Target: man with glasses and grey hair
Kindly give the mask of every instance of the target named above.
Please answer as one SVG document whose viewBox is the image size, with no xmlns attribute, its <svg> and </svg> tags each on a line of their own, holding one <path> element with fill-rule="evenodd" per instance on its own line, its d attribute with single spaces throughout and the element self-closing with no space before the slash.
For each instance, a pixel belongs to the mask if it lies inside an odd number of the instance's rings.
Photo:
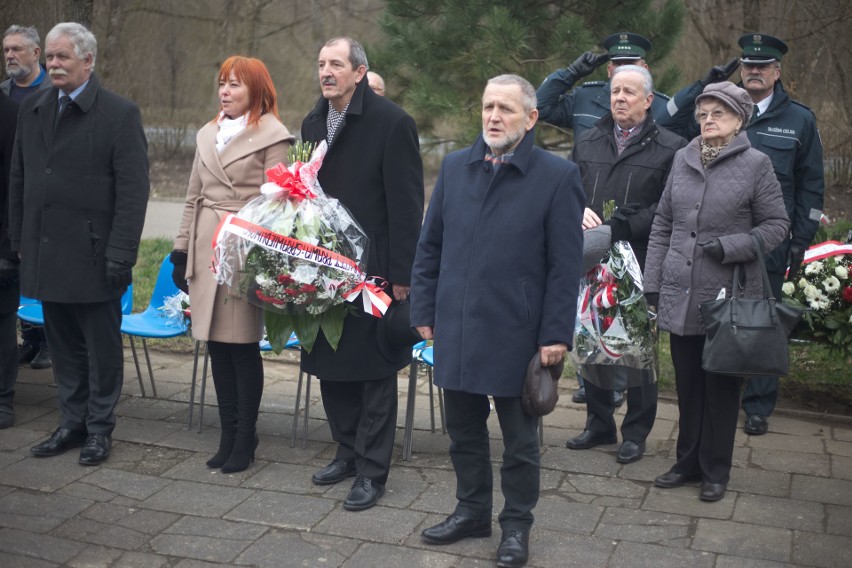
<svg viewBox="0 0 852 568">
<path fill-rule="evenodd" d="M 751 146 L 770 156 L 775 174 L 781 185 L 787 213 L 791 223 L 789 236 L 765 259 L 774 297 L 781 298 L 783 281 L 794 281 L 803 261 L 805 252 L 816 234 L 822 214 L 824 191 L 823 149 L 814 114 L 809 108 L 790 97 L 781 83 L 781 60 L 788 50 L 787 43 L 776 37 L 758 32 L 741 35 L 738 42 L 742 51 L 739 61 L 742 65 L 740 86 L 748 92 L 756 107 L 751 120 L 745 127 Z M 750 435 L 762 435 L 768 431 L 768 419 L 777 403 L 778 377 L 752 377 L 746 383 L 742 398 L 742 406 L 746 416 L 744 431 Z M 696 97 L 704 90 L 700 81 L 681 90 L 672 99 L 681 111 L 677 116 L 660 122 L 667 127 L 667 121 L 688 120 L 697 135 L 698 127 L 693 117 Z"/>
<path fill-rule="evenodd" d="M 50 88 L 50 81 L 45 80 L 47 76 L 45 69 L 39 64 L 39 58 L 41 53 L 39 36 L 36 28 L 12 25 L 5 32 L 2 41 L 5 70 L 9 78 L 0 84 L 0 89 L 13 100 L 20 104 L 27 96 L 40 90 Z"/>
<path fill-rule="evenodd" d="M 21 105 L 11 166 L 9 233 L 11 249 L 19 254 L 21 294 L 42 301 L 47 338 L 51 348 L 59 398 L 60 424 L 49 438 L 29 450 L 36 457 L 54 456 L 83 445 L 78 461 L 82 465 L 97 465 L 109 457 L 115 412 L 123 381 L 123 357 L 120 298 L 132 280 L 149 194 L 147 144 L 138 107 L 102 87 L 94 71 L 97 49 L 95 36 L 78 23 L 59 23 L 48 33 L 44 50 L 52 87 L 26 99 Z"/>
</svg>

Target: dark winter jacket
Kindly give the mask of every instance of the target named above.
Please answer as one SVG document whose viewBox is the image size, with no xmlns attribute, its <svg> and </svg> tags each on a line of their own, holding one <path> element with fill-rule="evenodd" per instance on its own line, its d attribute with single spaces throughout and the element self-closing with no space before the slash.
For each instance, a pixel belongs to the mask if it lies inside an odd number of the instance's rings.
<svg viewBox="0 0 852 568">
<path fill-rule="evenodd" d="M 648 238 L 657 204 L 664 188 L 675 153 L 687 144 L 686 140 L 656 125 L 650 116 L 641 126 L 641 133 L 634 137 L 622 154 L 618 155 L 613 131 L 614 121 L 611 115 L 607 115 L 596 123 L 595 128 L 585 132 L 575 144 L 571 159 L 580 167 L 586 198 L 586 205 L 603 220 L 603 205 L 612 199 L 619 208 L 632 212 L 625 217 L 630 226 L 631 237 L 629 241 L 640 264 L 644 266 Z"/>
<path fill-rule="evenodd" d="M 644 276 L 645 293 L 659 292 L 658 326 L 677 335 L 700 335 L 706 332 L 698 310 L 701 303 L 716 299 L 722 288 L 730 298 L 733 272 L 736 263 L 745 263 L 746 283 L 744 297 L 757 298 L 763 295 L 762 277 L 750 233 L 760 236 L 765 252 L 774 249 L 784 238 L 789 225 L 779 184 L 772 171 L 772 166 L 767 156 L 751 147 L 745 132 L 738 135 L 705 170 L 701 163 L 698 137 L 676 154 L 670 175 L 656 213 L 650 237 Z M 699 244 L 718 236 L 724 251 L 724 260 L 720 262 L 705 254 Z"/>
</svg>

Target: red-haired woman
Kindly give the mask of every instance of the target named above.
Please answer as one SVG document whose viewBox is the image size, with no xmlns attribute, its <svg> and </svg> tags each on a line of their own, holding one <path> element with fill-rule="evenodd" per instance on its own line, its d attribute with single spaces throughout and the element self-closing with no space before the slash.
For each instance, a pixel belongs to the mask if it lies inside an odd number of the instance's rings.
<svg viewBox="0 0 852 568">
<path fill-rule="evenodd" d="M 210 271 L 212 238 L 221 218 L 242 208 L 245 203 L 258 195 L 260 186 L 266 182 L 265 170 L 279 163 L 286 163 L 288 147 L 294 138 L 278 119 L 277 94 L 267 69 L 261 60 L 233 55 L 223 63 L 218 75 L 220 108 L 218 115 L 198 132 L 196 152 L 188 188 L 183 216 L 171 259 L 174 265 L 173 278 L 178 287 L 191 295 L 192 332 L 194 339 L 207 341 L 221 424 L 221 437 L 217 453 L 207 462 L 207 466 L 228 473 L 245 470 L 253 459 L 258 442 L 256 424 L 263 387 L 263 369 L 259 346 L 263 331 L 262 311 L 239 298 L 226 286 L 219 286 Z"/>
</svg>

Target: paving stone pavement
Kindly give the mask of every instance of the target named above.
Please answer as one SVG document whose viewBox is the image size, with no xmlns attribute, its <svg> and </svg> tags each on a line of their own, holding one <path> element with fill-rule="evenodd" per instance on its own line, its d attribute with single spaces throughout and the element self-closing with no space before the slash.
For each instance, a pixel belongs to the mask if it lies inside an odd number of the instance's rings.
<svg viewBox="0 0 852 568">
<path fill-rule="evenodd" d="M 158 396 L 142 397 L 129 349 L 126 353 L 125 381 L 110 460 L 95 468 L 78 466 L 76 450 L 54 458 L 32 458 L 27 450 L 55 429 L 58 419 L 52 372 L 20 368 L 15 406 L 16 426 L 0 432 L 0 567 L 147 567 L 200 568 L 219 566 L 300 567 L 391 567 L 470 568 L 493 565 L 500 532 L 495 518 L 494 536 L 441 547 L 422 544 L 419 533 L 451 512 L 454 505 L 454 477 L 436 403 L 435 432 L 431 431 L 428 378 L 422 373 L 417 380 L 412 461 L 401 459 L 408 376 L 401 372 L 397 447 L 385 497 L 371 510 L 355 513 L 341 509 L 349 484 L 321 488 L 310 483 L 311 472 L 329 462 L 334 450 L 315 381 L 312 385 L 306 447 L 302 447 L 300 419 L 297 444 L 290 447 L 298 369 L 294 352 L 265 359 L 266 385 L 258 427 L 261 438 L 257 459 L 248 470 L 227 476 L 204 466 L 219 442 L 215 406 L 205 406 L 200 433 L 198 405 L 194 406 L 192 429 L 187 429 L 193 360 L 188 354 L 151 351 Z M 653 479 L 673 465 L 678 411 L 672 400 L 662 400 L 644 460 L 624 466 L 615 462 L 616 444 L 579 452 L 565 449 L 564 440 L 582 431 L 586 407 L 570 402 L 571 381 L 565 381 L 557 411 L 545 418 L 542 457 L 542 493 L 531 538 L 530 567 L 622 567 L 765 568 L 787 566 L 835 568 L 852 567 L 852 420 L 838 417 L 779 411 L 770 421 L 770 433 L 758 438 L 738 432 L 729 492 L 720 503 L 700 502 L 697 483 L 668 491 L 653 487 Z M 495 417 L 491 419 L 496 482 L 502 449 Z M 499 491 L 495 493 L 495 514 L 503 504 Z M 211 381 L 206 403 L 216 403 Z"/>
</svg>

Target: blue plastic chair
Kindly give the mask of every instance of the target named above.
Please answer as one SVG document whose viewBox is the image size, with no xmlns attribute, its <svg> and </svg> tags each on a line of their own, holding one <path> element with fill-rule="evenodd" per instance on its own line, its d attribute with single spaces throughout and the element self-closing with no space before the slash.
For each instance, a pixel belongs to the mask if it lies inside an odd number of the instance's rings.
<svg viewBox="0 0 852 568">
<path fill-rule="evenodd" d="M 406 409 L 406 417 L 404 429 L 403 450 L 403 459 L 407 461 L 411 460 L 415 401 L 417 377 L 421 365 L 425 367 L 428 380 L 430 404 L 430 411 L 431 433 L 435 432 L 434 390 L 433 379 L 433 347 L 423 341 L 414 345 L 412 349 L 412 362 L 409 369 L 409 380 Z M 439 387 L 438 396 L 442 432 L 446 434 L 446 425 L 444 404 L 442 392 Z"/>
<path fill-rule="evenodd" d="M 182 328 L 167 320 L 159 308 L 163 307 L 166 298 L 173 296 L 179 292 L 171 277 L 173 266 L 168 255 L 161 264 L 149 304 L 142 313 L 124 315 L 122 319 L 121 332 L 128 336 L 142 396 L 146 396 L 142 380 L 142 375 L 134 340 L 135 336 L 141 338 L 149 375 L 153 397 L 157 396 L 156 388 L 147 343 L 147 338 L 162 339 L 176 337 L 186 333 Z"/>
<path fill-rule="evenodd" d="M 18 316 L 22 321 L 39 326 L 44 326 L 44 318 L 42 305 L 41 301 L 23 296 L 21 296 L 19 302 Z M 131 284 L 124 293 L 121 298 L 121 304 L 122 314 L 129 314 L 132 310 L 133 297 Z"/>
</svg>

